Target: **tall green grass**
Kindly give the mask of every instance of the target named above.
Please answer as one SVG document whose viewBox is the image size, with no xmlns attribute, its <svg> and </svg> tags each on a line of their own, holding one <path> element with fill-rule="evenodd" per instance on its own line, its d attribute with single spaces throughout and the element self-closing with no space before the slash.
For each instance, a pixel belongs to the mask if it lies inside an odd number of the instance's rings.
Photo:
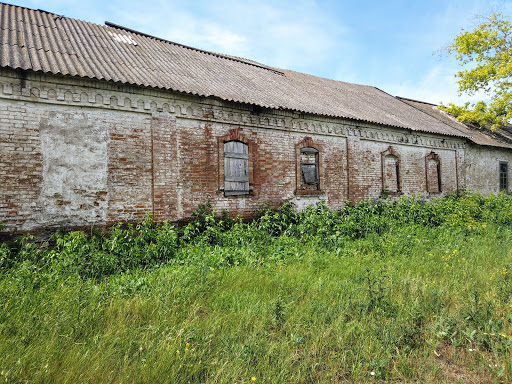
<svg viewBox="0 0 512 384">
<path fill-rule="evenodd" d="M 415 198 L 403 198 L 397 201 L 365 202 L 331 212 L 323 203 L 297 214 L 290 202 L 277 207 L 262 207 L 256 219 L 249 222 L 216 213 L 207 205 L 198 209 L 195 220 L 180 229 L 169 223 L 156 224 L 149 218 L 135 226 L 116 225 L 109 233 L 58 232 L 41 244 L 26 236 L 11 244 L 0 244 L 0 382 L 146 382 L 150 383 L 227 382 L 300 382 L 504 382 L 512 380 L 512 271 L 512 198 L 508 196 L 454 195 L 428 203 Z"/>
</svg>

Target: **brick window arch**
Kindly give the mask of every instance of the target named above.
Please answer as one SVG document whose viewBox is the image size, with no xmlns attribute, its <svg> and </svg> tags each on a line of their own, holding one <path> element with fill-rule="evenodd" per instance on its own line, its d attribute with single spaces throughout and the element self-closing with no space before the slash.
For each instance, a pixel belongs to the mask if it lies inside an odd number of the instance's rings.
<svg viewBox="0 0 512 384">
<path fill-rule="evenodd" d="M 441 164 L 439 155 L 433 152 L 432 152 L 425 157 L 426 177 L 426 186 L 427 192 L 432 193 L 439 193 L 442 191 L 441 176 Z"/>
<path fill-rule="evenodd" d="M 382 187 L 383 193 L 394 194 L 401 194 L 401 177 L 400 179 L 401 164 L 399 155 L 395 152 L 394 148 L 390 146 L 387 150 L 381 153 L 382 171 Z"/>
</svg>

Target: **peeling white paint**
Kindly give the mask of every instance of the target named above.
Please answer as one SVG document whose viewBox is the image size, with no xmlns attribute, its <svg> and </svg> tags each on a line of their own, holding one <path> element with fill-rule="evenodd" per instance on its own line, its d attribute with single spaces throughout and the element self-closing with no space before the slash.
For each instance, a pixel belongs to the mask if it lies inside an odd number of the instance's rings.
<svg viewBox="0 0 512 384">
<path fill-rule="evenodd" d="M 49 224 L 76 225 L 105 223 L 108 205 L 107 192 L 107 144 L 108 138 L 107 129 L 100 119 L 92 119 L 90 114 L 64 111 L 50 111 L 42 120 L 40 126 L 41 148 L 43 160 L 43 174 L 40 194 L 38 204 L 41 208 L 41 212 L 34 220 L 40 225 Z"/>
</svg>

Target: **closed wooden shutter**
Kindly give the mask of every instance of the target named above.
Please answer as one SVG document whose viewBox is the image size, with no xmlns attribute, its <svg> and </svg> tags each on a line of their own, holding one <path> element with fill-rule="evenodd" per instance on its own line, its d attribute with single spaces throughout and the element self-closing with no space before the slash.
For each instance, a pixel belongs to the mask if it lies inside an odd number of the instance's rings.
<svg viewBox="0 0 512 384">
<path fill-rule="evenodd" d="M 248 145 L 239 141 L 230 141 L 225 143 L 224 144 L 224 185 L 225 195 L 236 195 L 249 194 L 249 162 Z"/>
</svg>

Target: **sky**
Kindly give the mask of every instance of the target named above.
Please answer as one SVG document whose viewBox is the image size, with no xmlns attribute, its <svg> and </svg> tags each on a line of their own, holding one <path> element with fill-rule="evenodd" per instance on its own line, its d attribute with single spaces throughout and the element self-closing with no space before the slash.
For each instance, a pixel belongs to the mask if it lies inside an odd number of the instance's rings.
<svg viewBox="0 0 512 384">
<path fill-rule="evenodd" d="M 439 50 L 452 42 L 461 29 L 470 30 L 477 26 L 478 17 L 499 11 L 512 16 L 512 0 L 349 0 L 272 0 L 204 0 L 190 1 L 158 0 L 154 1 L 126 0 L 20 0 L 16 1 L 2 0 L 7 3 L 50 12 L 99 24 L 109 21 L 151 35 L 194 47 L 250 59 L 269 65 L 342 81 L 375 86 L 390 94 L 434 103 L 461 103 L 474 100 L 466 96 L 459 97 L 455 75 L 460 68 L 454 58 L 446 54 L 439 54 Z"/>
</svg>

